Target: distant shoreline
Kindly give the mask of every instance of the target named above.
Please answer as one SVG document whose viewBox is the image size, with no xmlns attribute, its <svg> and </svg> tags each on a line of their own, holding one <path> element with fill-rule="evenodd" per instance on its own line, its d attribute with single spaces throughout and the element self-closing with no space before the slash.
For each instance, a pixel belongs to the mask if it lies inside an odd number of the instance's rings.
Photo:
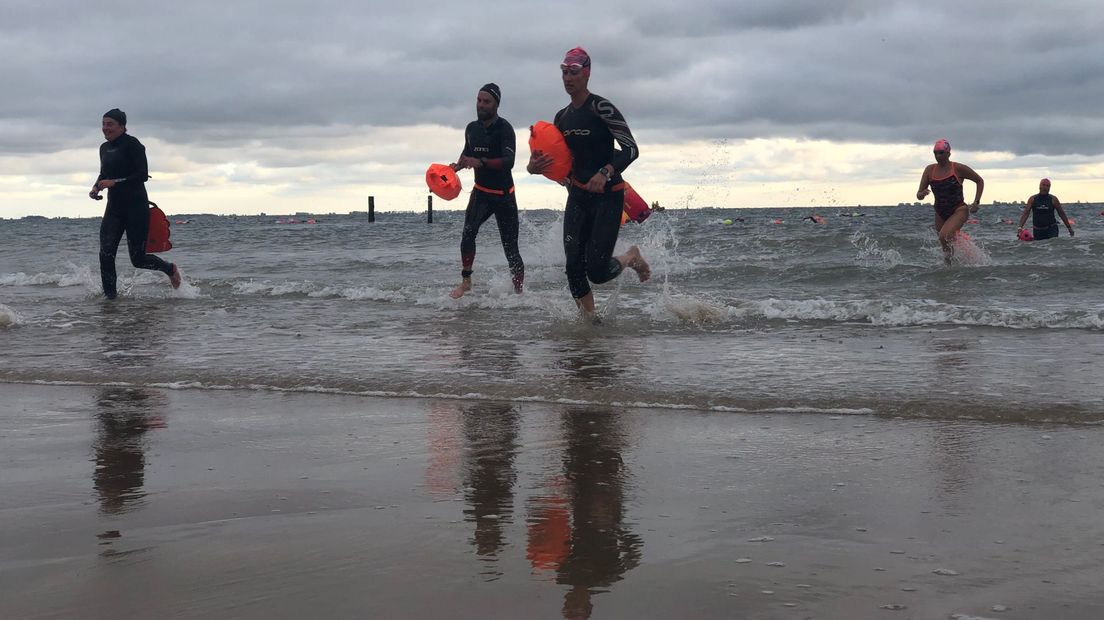
<svg viewBox="0 0 1104 620">
<path fill-rule="evenodd" d="M 774 207 L 768 206 L 746 207 L 726 207 L 710 206 L 687 208 L 672 206 L 665 209 L 672 212 L 697 211 L 773 211 L 796 210 L 832 212 L 837 211 L 878 210 L 912 208 L 931 208 L 930 203 L 901 203 L 897 205 L 839 205 Z M 212 213 L 170 213 L 173 218 L 219 217 L 246 218 L 329 217 L 368 217 L 368 212 L 356 210 L 347 212 L 314 213 L 310 212 L 249 214 L 243 213 L 216 214 Z M 17 217 L 0 217 L 0 221 L 99 220 L 100 214 L 83 217 L 29 215 Z M 1063 203 L 1067 209 L 1104 209 L 1104 201 Z M 981 209 L 1003 208 L 1013 208 L 1022 209 L 1024 202 L 998 202 L 981 204 Z M 405 210 L 377 210 L 375 215 L 418 214 L 425 213 L 426 209 L 422 208 Z M 441 208 L 434 206 L 434 213 L 455 212 L 462 213 L 465 208 Z M 519 211 L 532 212 L 556 212 L 560 209 L 538 208 L 519 208 Z"/>
</svg>

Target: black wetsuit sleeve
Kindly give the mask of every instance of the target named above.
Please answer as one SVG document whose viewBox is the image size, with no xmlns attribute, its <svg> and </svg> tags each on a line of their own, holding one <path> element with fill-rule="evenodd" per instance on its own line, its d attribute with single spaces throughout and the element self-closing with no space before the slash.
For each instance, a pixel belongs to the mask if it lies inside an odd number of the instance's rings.
<svg viewBox="0 0 1104 620">
<path fill-rule="evenodd" d="M 106 142 L 100 145 L 99 151 L 100 163 L 100 167 L 98 176 L 96 180 L 97 183 L 107 177 L 104 170 L 105 165 L 104 160 L 104 150 L 107 144 Z"/>
<path fill-rule="evenodd" d="M 471 123 L 465 127 L 464 134 L 465 141 L 464 142 L 464 146 L 461 153 L 461 157 L 470 157 L 474 155 L 469 137 L 471 132 Z"/>
<path fill-rule="evenodd" d="M 609 101 L 605 99 L 595 100 L 595 112 L 601 118 L 620 147 L 614 154 L 612 164 L 616 173 L 622 173 L 639 155 L 638 147 L 625 119 L 618 109 Z"/>
</svg>

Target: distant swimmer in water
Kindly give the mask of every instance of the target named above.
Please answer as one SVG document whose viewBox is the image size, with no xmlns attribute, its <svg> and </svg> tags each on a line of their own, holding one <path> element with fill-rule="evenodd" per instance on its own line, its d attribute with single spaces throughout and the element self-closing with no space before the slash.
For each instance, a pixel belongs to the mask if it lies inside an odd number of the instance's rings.
<svg viewBox="0 0 1104 620">
<path fill-rule="evenodd" d="M 502 91 L 495 83 L 488 83 L 478 91 L 476 102 L 477 119 L 469 124 L 465 131 L 465 145 L 457 162 L 450 166 L 455 170 L 474 168 L 475 182 L 466 211 L 461 243 L 462 281 L 449 295 L 458 299 L 471 289 L 471 278 L 476 251 L 476 237 L 481 226 L 493 215 L 496 220 L 502 244 L 509 267 L 515 292 L 520 294 L 523 290 L 524 264 L 518 248 L 519 221 L 515 190 L 511 171 L 514 165 L 516 144 L 515 133 L 510 123 L 497 115 Z"/>
<path fill-rule="evenodd" d="M 807 221 L 819 224 L 826 223 L 823 217 L 818 215 L 814 215 L 808 216 L 803 217 L 801 221 L 803 222 Z"/>
<path fill-rule="evenodd" d="M 1074 236 L 1073 224 L 1068 218 L 1058 198 L 1050 193 L 1051 182 L 1047 177 L 1039 182 L 1039 193 L 1029 198 L 1019 220 L 1017 232 L 1022 231 L 1029 213 L 1031 214 L 1033 227 L 1032 234 L 1034 240 L 1041 240 L 1053 238 L 1059 236 L 1059 231 L 1055 216 L 1056 211 L 1066 227 L 1070 236 Z"/>
<path fill-rule="evenodd" d="M 89 193 L 90 198 L 100 200 L 100 191 L 108 190 L 107 205 L 101 222 L 99 234 L 100 245 L 99 258 L 101 278 L 105 297 L 113 300 L 117 295 L 116 252 L 125 231 L 131 264 L 137 268 L 161 271 L 167 275 L 173 288 L 180 288 L 181 277 L 177 266 L 146 252 L 150 220 L 148 195 L 144 185 L 149 177 L 145 148 L 138 139 L 127 133 L 127 118 L 124 112 L 116 108 L 104 113 L 101 128 L 106 141 L 99 148 L 100 170 L 97 180 Z"/>
<path fill-rule="evenodd" d="M 620 174 L 639 156 L 638 148 L 624 117 L 610 101 L 589 91 L 588 84 L 591 71 L 591 59 L 585 50 L 577 47 L 567 52 L 561 66 L 564 89 L 571 99 L 571 103 L 556 114 L 554 124 L 563 134 L 574 161 L 567 181 L 568 195 L 564 217 L 563 241 L 566 260 L 566 273 L 571 294 L 585 317 L 594 317 L 595 306 L 590 283 L 603 283 L 614 279 L 626 268 L 634 269 L 642 282 L 650 278 L 650 267 L 634 244 L 622 255 L 612 256 L 620 228 L 626 186 Z M 529 174 L 540 174 L 553 164 L 549 155 L 533 153 L 527 168 Z"/>
<path fill-rule="evenodd" d="M 969 213 L 977 212 L 984 187 L 984 180 L 967 165 L 950 161 L 951 146 L 946 139 L 940 139 L 934 143 L 933 153 L 936 160 L 936 164 L 929 164 L 924 170 L 916 196 L 918 200 L 922 200 L 930 193 L 934 194 L 935 228 L 947 262 L 950 262 L 953 252 L 953 240 L 966 221 Z M 962 179 L 972 180 L 976 186 L 976 192 L 974 200 L 968 208 L 964 201 Z"/>
</svg>

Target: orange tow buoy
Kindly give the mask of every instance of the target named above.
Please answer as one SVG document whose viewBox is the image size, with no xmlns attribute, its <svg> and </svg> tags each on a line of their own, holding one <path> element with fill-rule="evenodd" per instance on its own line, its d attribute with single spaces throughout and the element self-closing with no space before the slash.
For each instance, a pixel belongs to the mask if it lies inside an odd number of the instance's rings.
<svg viewBox="0 0 1104 620">
<path fill-rule="evenodd" d="M 623 209 L 622 224 L 631 221 L 638 223 L 642 223 L 651 215 L 652 210 L 649 206 L 630 185 L 626 181 Z"/>
<path fill-rule="evenodd" d="M 149 226 L 145 251 L 148 253 L 158 253 L 168 251 L 172 249 L 172 244 L 170 240 L 170 225 L 168 220 L 163 211 L 154 202 L 149 202 Z"/>
<path fill-rule="evenodd" d="M 451 200 L 457 197 L 461 191 L 461 183 L 455 171 L 448 164 L 431 164 L 426 172 L 426 183 L 432 193 L 445 200 Z"/>
<path fill-rule="evenodd" d="M 539 152 L 552 158 L 552 164 L 542 173 L 546 177 L 557 182 L 562 182 L 567 178 L 572 166 L 572 157 L 561 132 L 556 126 L 544 121 L 539 121 L 530 127 L 529 147 L 532 152 Z"/>
</svg>

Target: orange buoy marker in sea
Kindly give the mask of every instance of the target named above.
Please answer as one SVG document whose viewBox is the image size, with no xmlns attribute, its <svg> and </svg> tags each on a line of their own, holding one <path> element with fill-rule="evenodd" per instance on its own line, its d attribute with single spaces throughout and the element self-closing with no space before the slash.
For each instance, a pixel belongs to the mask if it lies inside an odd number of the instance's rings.
<svg viewBox="0 0 1104 620">
<path fill-rule="evenodd" d="M 426 182 L 431 192 L 444 200 L 451 200 L 455 198 L 460 194 L 462 187 L 459 179 L 455 171 L 448 164 L 431 164 L 426 172 Z"/>
</svg>

